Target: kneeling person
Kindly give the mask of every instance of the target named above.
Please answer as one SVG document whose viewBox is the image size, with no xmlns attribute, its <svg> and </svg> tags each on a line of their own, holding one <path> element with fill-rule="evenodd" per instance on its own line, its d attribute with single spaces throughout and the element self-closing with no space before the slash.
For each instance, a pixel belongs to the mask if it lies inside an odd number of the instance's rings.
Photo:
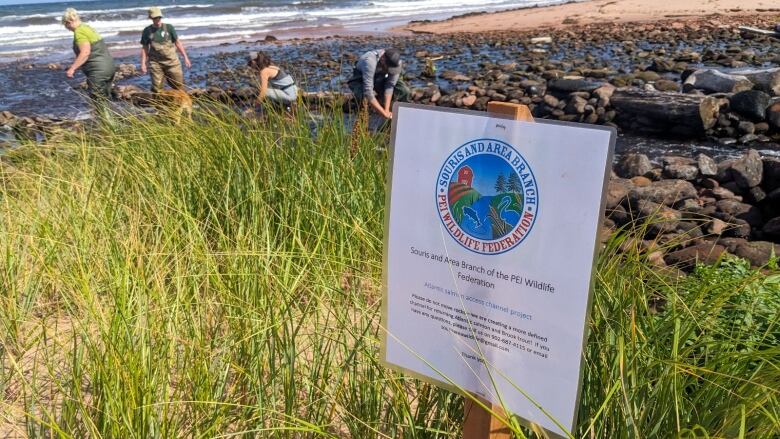
<svg viewBox="0 0 780 439">
<path fill-rule="evenodd" d="M 181 54 L 186 66 L 190 69 L 191 63 L 183 46 L 173 26 L 162 22 L 162 13 L 160 7 L 151 7 L 148 12 L 148 16 L 152 20 L 152 24 L 143 30 L 141 41 L 142 48 L 141 57 L 141 73 L 147 73 L 147 61 L 152 84 L 151 91 L 156 93 L 162 91 L 164 79 L 173 89 L 184 90 L 184 82 L 181 64 L 177 54 L 177 50 Z"/>
<path fill-rule="evenodd" d="M 258 104 L 266 98 L 273 102 L 286 106 L 289 106 L 296 102 L 297 98 L 298 89 L 292 77 L 283 68 L 273 65 L 269 56 L 263 52 L 251 52 L 249 57 L 248 66 L 256 70 L 259 76 L 259 91 L 257 99 Z"/>
</svg>

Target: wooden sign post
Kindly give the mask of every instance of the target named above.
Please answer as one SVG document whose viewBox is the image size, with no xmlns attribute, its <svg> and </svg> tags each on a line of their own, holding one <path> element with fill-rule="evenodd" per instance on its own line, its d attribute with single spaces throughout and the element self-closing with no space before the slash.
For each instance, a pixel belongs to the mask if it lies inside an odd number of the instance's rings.
<svg viewBox="0 0 780 439">
<path fill-rule="evenodd" d="M 511 430 L 500 420 L 471 399 L 466 399 L 464 406 L 464 414 L 463 439 L 511 439 Z M 534 121 L 530 111 L 528 107 L 524 105 L 501 102 L 488 102 L 487 112 L 492 115 L 503 116 L 508 116 L 516 120 L 531 122 Z M 503 414 L 503 410 L 500 406 L 492 405 L 490 402 L 476 396 L 486 407 L 491 407 L 493 412 Z"/>
<path fill-rule="evenodd" d="M 513 425 L 523 425 L 549 437 L 567 437 L 577 424 L 582 365 L 598 231 L 605 205 L 604 190 L 607 184 L 615 135 L 615 129 L 560 123 L 534 123 L 528 106 L 505 103 L 489 103 L 487 112 L 434 108 L 412 104 L 396 104 L 394 111 L 386 211 L 383 281 L 383 335 L 380 355 L 383 364 L 402 373 L 466 395 L 462 436 L 466 439 L 511 439 Z M 564 257 L 571 263 L 563 273 L 559 262 Z"/>
</svg>

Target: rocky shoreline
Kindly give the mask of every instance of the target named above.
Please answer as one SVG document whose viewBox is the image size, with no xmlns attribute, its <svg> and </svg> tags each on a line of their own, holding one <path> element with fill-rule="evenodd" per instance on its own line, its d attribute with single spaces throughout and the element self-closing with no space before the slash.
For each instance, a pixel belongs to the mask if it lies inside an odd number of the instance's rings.
<svg viewBox="0 0 780 439">
<path fill-rule="evenodd" d="M 607 237 L 620 227 L 638 232 L 642 239 L 632 244 L 647 252 L 650 260 L 661 267 L 668 265 L 690 269 L 695 261 L 712 262 L 727 252 L 749 260 L 753 266 L 765 266 L 773 256 L 780 256 L 780 158 L 764 157 L 754 150 L 748 150 L 741 158 L 717 162 L 703 154 L 693 157 L 663 156 L 659 167 L 655 165 L 643 154 L 626 154 L 615 166 L 606 196 L 606 214 L 603 237 Z"/>
<path fill-rule="evenodd" d="M 708 261 L 724 252 L 740 255 L 760 267 L 780 251 L 780 158 L 762 155 L 751 148 L 780 152 L 780 40 L 741 33 L 737 26 L 770 27 L 774 20 L 757 15 L 739 17 L 715 15 L 703 18 L 635 24 L 596 24 L 551 30 L 504 33 L 337 38 L 280 42 L 271 38 L 234 47 L 232 51 L 211 55 L 206 63 L 226 65 L 223 71 L 204 70 L 190 77 L 193 96 L 243 105 L 255 98 L 254 74 L 243 66 L 244 47 L 269 51 L 276 59 L 284 59 L 296 77 L 319 84 L 302 96 L 312 106 L 342 103 L 349 110 L 351 97 L 342 83 L 358 53 L 369 47 L 401 46 L 407 61 L 404 79 L 413 87 L 412 102 L 428 105 L 484 110 L 490 100 L 526 104 L 537 118 L 613 126 L 624 132 L 684 139 L 708 139 L 725 148 L 747 151 L 739 158 L 717 161 L 705 155 L 662 156 L 653 162 L 641 153 L 620 156 L 609 189 L 605 230 L 627 227 L 643 232 L 640 244 L 658 265 L 690 266 L 690 258 Z M 32 138 L 55 136 L 58 130 L 80 129 L 73 121 L 16 116 L 0 112 L 0 124 Z M 133 65 L 124 63 L 116 90 L 120 100 L 140 105 L 149 100 Z"/>
</svg>

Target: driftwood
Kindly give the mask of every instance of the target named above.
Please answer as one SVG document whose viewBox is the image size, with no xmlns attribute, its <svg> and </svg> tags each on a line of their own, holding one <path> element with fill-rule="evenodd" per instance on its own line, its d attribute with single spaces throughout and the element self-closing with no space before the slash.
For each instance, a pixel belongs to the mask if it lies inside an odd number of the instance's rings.
<svg viewBox="0 0 780 439">
<path fill-rule="evenodd" d="M 715 125 L 722 101 L 714 97 L 677 93 L 651 92 L 634 89 L 620 89 L 615 91 L 610 100 L 612 105 L 617 111 L 621 126 L 626 126 L 634 130 L 662 134 L 669 134 L 691 136 L 700 135 Z"/>
<path fill-rule="evenodd" d="M 744 36 L 745 34 L 752 35 L 760 35 L 767 36 L 780 39 L 780 32 L 772 30 L 763 29 L 745 26 L 741 26 L 738 28 Z"/>
</svg>

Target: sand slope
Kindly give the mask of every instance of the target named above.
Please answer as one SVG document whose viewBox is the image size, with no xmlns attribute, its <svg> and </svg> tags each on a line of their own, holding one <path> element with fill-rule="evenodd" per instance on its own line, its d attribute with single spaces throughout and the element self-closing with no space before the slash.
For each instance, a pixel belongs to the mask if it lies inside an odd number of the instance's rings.
<svg viewBox="0 0 780 439">
<path fill-rule="evenodd" d="M 736 15 L 759 14 L 776 18 L 780 22 L 780 1 L 774 0 L 597 0 L 547 7 L 526 9 L 476 15 L 450 19 L 445 21 L 429 23 L 416 23 L 403 26 L 399 30 L 436 33 L 523 30 L 537 28 L 568 26 L 604 22 L 623 22 L 646 21 L 675 18 L 694 18 L 716 13 L 727 15 Z"/>
</svg>

